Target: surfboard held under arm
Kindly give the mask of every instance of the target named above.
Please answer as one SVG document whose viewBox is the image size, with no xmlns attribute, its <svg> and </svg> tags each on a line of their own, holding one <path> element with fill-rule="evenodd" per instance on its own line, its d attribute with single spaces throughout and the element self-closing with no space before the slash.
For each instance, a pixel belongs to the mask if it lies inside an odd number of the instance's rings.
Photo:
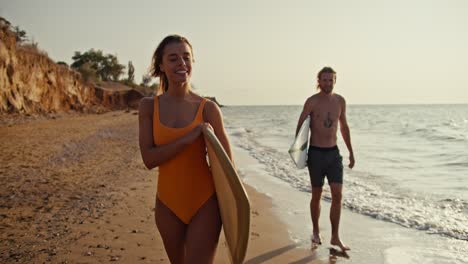
<svg viewBox="0 0 468 264">
<path fill-rule="evenodd" d="M 204 128 L 203 132 L 207 149 L 209 162 L 213 178 L 221 216 L 222 220 L 224 233 L 228 247 L 229 255 L 233 264 L 243 263 L 246 253 L 249 239 L 250 217 L 250 203 L 246 192 L 241 180 L 236 171 L 227 154 L 214 133 L 211 129 Z"/>
<path fill-rule="evenodd" d="M 304 121 L 300 128 L 299 132 L 287 153 L 291 154 L 290 155 L 297 168 L 302 169 L 306 167 L 307 163 L 307 151 L 309 143 L 309 137 L 310 115 Z"/>
</svg>

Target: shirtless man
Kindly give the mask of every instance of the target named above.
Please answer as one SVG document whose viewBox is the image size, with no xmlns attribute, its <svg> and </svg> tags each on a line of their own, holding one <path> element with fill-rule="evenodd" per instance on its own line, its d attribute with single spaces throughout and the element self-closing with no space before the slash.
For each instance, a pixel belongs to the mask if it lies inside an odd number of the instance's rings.
<svg viewBox="0 0 468 264">
<path fill-rule="evenodd" d="M 346 106 L 345 99 L 341 96 L 333 92 L 334 85 L 336 81 L 336 73 L 331 67 L 325 67 L 317 74 L 317 87 L 320 91 L 307 99 L 299 119 L 296 134 L 297 135 L 302 124 L 309 114 L 311 118 L 310 128 L 311 132 L 307 163 L 312 187 L 312 197 L 310 206 L 313 229 L 312 241 L 313 245 L 318 245 L 322 243 L 319 228 L 320 204 L 325 175 L 327 177 L 331 192 L 332 198 L 332 202 L 330 212 L 330 217 L 332 232 L 330 243 L 339 247 L 343 251 L 351 249 L 340 240 L 339 233 L 339 225 L 341 210 L 342 196 L 343 170 L 342 157 L 339 152 L 337 145 L 337 132 L 339 123 L 342 136 L 349 152 L 349 168 L 353 168 L 355 163 L 353 151 L 351 143 L 350 132 L 346 119 Z"/>
</svg>

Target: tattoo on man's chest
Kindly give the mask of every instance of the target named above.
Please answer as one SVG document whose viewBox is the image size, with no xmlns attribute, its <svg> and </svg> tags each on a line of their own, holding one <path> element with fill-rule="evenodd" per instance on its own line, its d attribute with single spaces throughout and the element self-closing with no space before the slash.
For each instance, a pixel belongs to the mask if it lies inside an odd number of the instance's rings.
<svg viewBox="0 0 468 264">
<path fill-rule="evenodd" d="M 329 128 L 331 128 L 333 123 L 333 121 L 330 117 L 331 113 L 329 111 L 327 114 L 327 117 L 323 122 L 324 127 Z"/>
</svg>

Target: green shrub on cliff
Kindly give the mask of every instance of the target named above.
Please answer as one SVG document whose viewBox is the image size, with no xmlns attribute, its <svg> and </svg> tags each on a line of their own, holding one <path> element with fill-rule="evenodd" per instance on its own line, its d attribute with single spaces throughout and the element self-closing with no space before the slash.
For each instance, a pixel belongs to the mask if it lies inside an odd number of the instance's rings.
<svg viewBox="0 0 468 264">
<path fill-rule="evenodd" d="M 89 69 L 93 70 L 96 74 L 97 78 L 103 81 L 119 81 L 120 75 L 124 73 L 125 66 L 119 63 L 117 57 L 110 54 L 104 55 L 102 50 L 97 50 L 91 49 L 83 53 L 76 51 L 75 54 L 72 58 L 74 62 L 71 65 L 72 68 L 77 70 L 80 72 L 85 64 L 89 64 Z"/>
</svg>

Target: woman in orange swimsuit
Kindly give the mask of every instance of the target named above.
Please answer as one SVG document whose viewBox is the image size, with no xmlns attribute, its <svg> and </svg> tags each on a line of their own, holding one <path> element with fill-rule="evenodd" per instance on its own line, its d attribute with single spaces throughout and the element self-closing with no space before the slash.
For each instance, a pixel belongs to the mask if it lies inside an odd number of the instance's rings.
<svg viewBox="0 0 468 264">
<path fill-rule="evenodd" d="M 211 101 L 201 97 L 191 91 L 190 80 L 192 72 L 193 54 L 191 44 L 183 37 L 175 35 L 170 35 L 161 42 L 154 53 L 151 68 L 152 76 L 160 78 L 160 96 L 142 98 L 139 109 L 139 144 L 144 163 L 148 169 L 159 167 L 159 171 L 155 215 L 156 224 L 162 238 L 168 256 L 172 264 L 193 263 L 212 263 L 214 258 L 222 225 L 211 173 L 206 160 L 206 149 L 201 128 L 206 127 L 213 129 L 216 135 L 231 159 L 230 145 L 225 131 L 221 112 L 217 105 Z"/>
</svg>

